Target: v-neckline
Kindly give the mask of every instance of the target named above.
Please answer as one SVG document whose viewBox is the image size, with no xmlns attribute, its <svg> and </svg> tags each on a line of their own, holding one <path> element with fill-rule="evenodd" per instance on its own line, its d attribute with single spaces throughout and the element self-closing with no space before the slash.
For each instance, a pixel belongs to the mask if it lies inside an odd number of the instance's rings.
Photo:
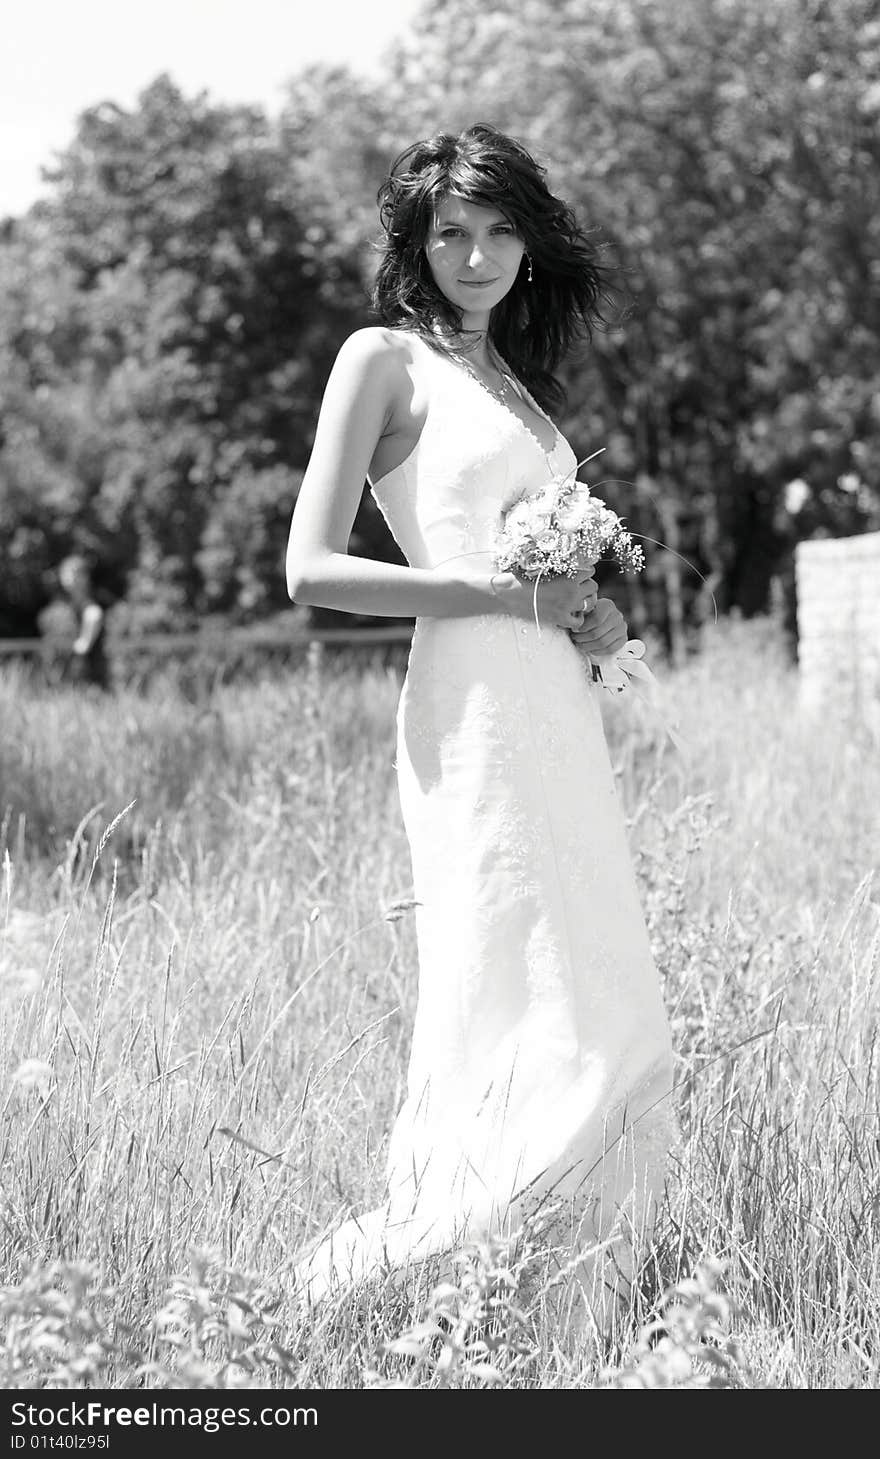
<svg viewBox="0 0 880 1459">
<path fill-rule="evenodd" d="M 549 449 L 545 448 L 535 432 L 522 417 L 490 389 L 488 385 L 449 354 L 442 352 L 449 363 L 459 374 L 469 379 L 508 417 L 513 419 L 533 442 L 545 461 L 549 466 L 563 439 L 556 425 L 537 403 L 526 388 L 513 373 L 493 345 L 492 352 L 509 377 L 520 396 L 535 412 L 543 418 L 554 432 L 554 441 Z"/>
</svg>

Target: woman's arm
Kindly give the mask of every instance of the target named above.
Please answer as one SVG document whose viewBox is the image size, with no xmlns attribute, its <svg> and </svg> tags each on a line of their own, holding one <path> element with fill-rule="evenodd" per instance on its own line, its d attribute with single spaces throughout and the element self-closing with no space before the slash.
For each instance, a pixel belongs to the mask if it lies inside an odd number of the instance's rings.
<svg viewBox="0 0 880 1459">
<path fill-rule="evenodd" d="M 72 646 L 72 652 L 79 655 L 85 655 L 90 651 L 98 637 L 103 623 L 103 609 L 96 602 L 91 602 L 84 608 L 81 619 L 79 635 Z"/>
<path fill-rule="evenodd" d="M 314 445 L 293 514 L 286 558 L 287 587 L 290 597 L 298 602 L 367 615 L 400 617 L 419 616 L 450 617 L 497 613 L 505 609 L 492 587 L 490 571 L 468 573 L 467 568 L 417 569 L 349 555 L 346 548 L 369 468 L 378 440 L 392 429 L 408 384 L 403 357 L 380 328 L 357 331 L 343 344 L 332 369 L 323 398 Z"/>
</svg>

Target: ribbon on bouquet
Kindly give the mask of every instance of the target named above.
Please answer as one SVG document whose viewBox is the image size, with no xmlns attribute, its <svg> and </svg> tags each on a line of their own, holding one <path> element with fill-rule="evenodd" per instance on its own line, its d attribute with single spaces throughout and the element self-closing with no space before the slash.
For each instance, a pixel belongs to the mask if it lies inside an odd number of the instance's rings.
<svg viewBox="0 0 880 1459">
<path fill-rule="evenodd" d="M 609 655 L 587 654 L 593 670 L 593 678 L 609 691 L 619 693 L 630 688 L 647 704 L 674 745 L 685 759 L 689 757 L 689 746 L 678 732 L 676 724 L 670 719 L 664 701 L 663 691 L 653 672 L 644 661 L 646 646 L 640 639 L 629 640 L 619 651 Z"/>
</svg>

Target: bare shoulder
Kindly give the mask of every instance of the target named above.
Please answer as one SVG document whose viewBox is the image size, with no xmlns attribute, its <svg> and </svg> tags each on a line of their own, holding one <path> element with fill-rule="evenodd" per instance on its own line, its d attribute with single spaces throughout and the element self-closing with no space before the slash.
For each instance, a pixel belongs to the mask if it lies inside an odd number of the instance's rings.
<svg viewBox="0 0 880 1459">
<path fill-rule="evenodd" d="M 345 339 L 337 355 L 337 363 L 346 370 L 359 371 L 380 369 L 392 376 L 401 372 L 412 362 L 413 353 L 412 338 L 405 332 L 382 326 L 368 326 L 355 331 Z"/>
<path fill-rule="evenodd" d="M 380 433 L 385 434 L 401 417 L 408 418 L 408 403 L 412 395 L 411 380 L 414 350 L 412 338 L 404 332 L 381 326 L 358 329 L 347 337 L 340 348 L 333 366 L 325 397 L 348 403 L 349 407 L 376 417 L 380 423 Z"/>
</svg>

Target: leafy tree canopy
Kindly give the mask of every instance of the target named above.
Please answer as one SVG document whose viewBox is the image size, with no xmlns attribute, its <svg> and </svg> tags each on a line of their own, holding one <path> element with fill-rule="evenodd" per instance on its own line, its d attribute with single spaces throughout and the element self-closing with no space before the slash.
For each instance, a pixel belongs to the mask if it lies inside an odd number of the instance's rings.
<svg viewBox="0 0 880 1459">
<path fill-rule="evenodd" d="M 655 550 L 646 579 L 633 585 L 630 613 L 664 621 L 672 644 L 710 600 L 752 611 L 765 607 L 771 578 L 789 576 L 794 542 L 813 533 L 847 534 L 880 527 L 880 20 L 875 0 L 499 0 L 428 0 L 376 85 L 335 67 L 312 68 L 293 78 L 277 125 L 255 108 L 218 106 L 158 78 L 130 112 L 106 103 L 87 112 L 53 172 L 54 193 L 0 239 L 0 375 L 4 404 L 0 475 L 0 632 L 28 626 L 46 595 L 51 567 L 74 545 L 93 554 L 113 594 L 127 593 L 128 621 L 179 625 L 207 611 L 256 617 L 284 601 L 280 565 L 287 520 L 310 445 L 322 385 L 341 337 L 365 321 L 376 234 L 375 192 L 394 153 L 417 137 L 487 119 L 521 137 L 547 166 L 551 184 L 608 245 L 627 304 L 622 322 L 568 364 L 569 411 L 561 423 L 583 455 L 603 444 L 604 492 L 638 530 L 686 555 L 707 581 Z M 356 524 L 354 551 L 394 553 L 378 515 L 366 499 Z"/>
</svg>

